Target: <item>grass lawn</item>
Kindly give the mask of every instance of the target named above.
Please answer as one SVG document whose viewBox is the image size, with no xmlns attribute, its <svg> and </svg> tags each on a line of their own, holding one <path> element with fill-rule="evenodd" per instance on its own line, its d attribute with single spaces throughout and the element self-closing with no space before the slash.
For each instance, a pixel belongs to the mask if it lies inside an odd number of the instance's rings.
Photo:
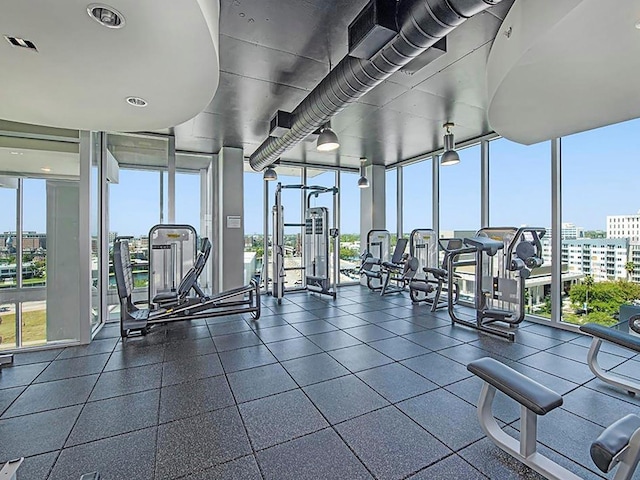
<svg viewBox="0 0 640 480">
<path fill-rule="evenodd" d="M 46 341 L 46 310 L 36 310 L 32 311 L 25 311 L 22 316 L 23 324 L 23 345 L 45 343 Z M 2 321 L 0 324 L 0 349 L 6 349 L 15 347 L 15 314 L 0 313 L 0 317 Z"/>
</svg>

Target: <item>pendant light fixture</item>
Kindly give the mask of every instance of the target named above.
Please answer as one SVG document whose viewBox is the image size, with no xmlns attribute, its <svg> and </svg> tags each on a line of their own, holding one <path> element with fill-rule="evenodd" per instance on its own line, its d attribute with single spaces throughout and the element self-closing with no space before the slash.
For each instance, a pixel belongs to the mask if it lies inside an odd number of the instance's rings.
<svg viewBox="0 0 640 480">
<path fill-rule="evenodd" d="M 454 136 L 450 129 L 454 127 L 454 123 L 450 122 L 446 122 L 443 126 L 446 130 L 444 137 L 444 152 L 439 163 L 443 166 L 454 165 L 460 162 L 460 158 L 458 154 L 455 150 L 455 145 Z"/>
<path fill-rule="evenodd" d="M 264 172 L 263 179 L 266 181 L 275 181 L 278 179 L 277 174 L 273 165 L 270 165 Z"/>
<path fill-rule="evenodd" d="M 357 183 L 359 188 L 368 188 L 369 186 L 369 181 L 367 177 L 366 178 L 365 164 L 367 160 L 366 158 L 361 158 L 360 161 L 360 178 L 359 178 Z"/>
<path fill-rule="evenodd" d="M 321 152 L 328 152 L 333 151 L 339 148 L 340 146 L 338 138 L 335 132 L 331 128 L 329 122 L 320 129 L 320 133 L 317 140 L 317 150 Z"/>
</svg>

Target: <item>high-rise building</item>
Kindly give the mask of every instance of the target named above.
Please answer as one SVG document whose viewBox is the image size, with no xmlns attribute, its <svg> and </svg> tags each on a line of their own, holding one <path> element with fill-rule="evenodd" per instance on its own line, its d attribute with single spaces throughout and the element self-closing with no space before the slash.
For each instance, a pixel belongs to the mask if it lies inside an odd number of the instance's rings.
<svg viewBox="0 0 640 480">
<path fill-rule="evenodd" d="M 628 260 L 629 244 L 628 239 L 608 239 L 590 239 L 562 240 L 562 263 L 569 265 L 569 272 L 581 272 L 592 277 L 595 281 L 616 280 L 627 280 L 627 274 L 625 267 Z"/>
<path fill-rule="evenodd" d="M 632 242 L 640 242 L 640 211 L 634 215 L 619 215 L 607 216 L 607 238 L 627 238 Z"/>
</svg>

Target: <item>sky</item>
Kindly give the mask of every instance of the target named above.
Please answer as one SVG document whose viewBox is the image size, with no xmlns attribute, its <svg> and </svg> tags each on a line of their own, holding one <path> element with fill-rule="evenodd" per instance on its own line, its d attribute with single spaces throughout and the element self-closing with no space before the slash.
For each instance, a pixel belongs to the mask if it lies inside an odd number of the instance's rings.
<svg viewBox="0 0 640 480">
<path fill-rule="evenodd" d="M 635 214 L 640 210 L 640 197 L 637 192 L 639 173 L 637 157 L 640 153 L 640 118 L 615 125 L 562 138 L 562 154 L 563 222 L 570 222 L 589 230 L 606 229 L 606 215 Z M 551 155 L 549 141 L 526 147 L 503 138 L 490 142 L 490 222 L 492 226 L 551 226 Z M 160 219 L 160 176 L 158 172 L 120 169 L 120 184 L 110 186 L 110 229 L 121 235 L 145 235 Z M 480 227 L 480 146 L 459 150 L 461 161 L 458 165 L 442 167 L 440 171 L 440 229 L 445 230 L 474 230 Z M 403 216 L 403 231 L 408 234 L 413 228 L 431 228 L 431 160 L 404 167 L 403 178 L 404 201 Z M 178 173 L 176 180 L 176 221 L 200 227 L 200 175 Z M 24 179 L 24 229 L 46 232 L 46 183 L 44 179 Z M 245 234 L 262 233 L 263 211 L 262 173 L 244 173 Z M 358 174 L 342 174 L 341 210 L 341 233 L 357 233 L 359 229 L 359 190 L 356 186 Z M 0 231 L 15 231 L 16 191 L 0 187 Z M 396 171 L 388 171 L 386 176 L 387 190 L 387 228 L 395 233 Z M 294 221 L 300 214 L 299 191 L 286 191 L 283 195 L 286 221 Z M 328 172 L 311 178 L 309 183 L 334 186 L 334 173 Z M 300 184 L 300 177 L 280 175 L 279 180 L 284 184 Z M 331 206 L 331 195 L 325 195 L 313 204 Z M 276 185 L 270 185 L 269 208 L 273 205 Z M 167 197 L 165 193 L 165 220 Z"/>
</svg>

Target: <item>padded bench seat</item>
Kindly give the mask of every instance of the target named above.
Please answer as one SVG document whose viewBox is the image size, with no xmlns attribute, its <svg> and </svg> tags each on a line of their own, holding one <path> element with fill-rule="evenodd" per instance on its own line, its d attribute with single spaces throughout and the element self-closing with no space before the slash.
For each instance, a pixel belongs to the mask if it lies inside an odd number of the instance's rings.
<svg viewBox="0 0 640 480">
<path fill-rule="evenodd" d="M 486 357 L 472 362 L 466 366 L 469 371 L 538 415 L 544 415 L 563 404 L 562 396 L 505 365 L 491 358 Z"/>
<path fill-rule="evenodd" d="M 630 335 L 619 330 L 596 324 L 588 324 L 580 326 L 580 330 L 595 337 L 597 337 L 617 345 L 627 348 L 636 352 L 640 353 L 640 337 Z"/>
<path fill-rule="evenodd" d="M 629 414 L 606 428 L 603 432 L 592 444 L 590 450 L 591 457 L 593 461 L 600 470 L 605 473 L 609 472 L 614 465 L 614 459 L 628 444 L 635 431 L 640 428 L 640 417 L 633 414 Z"/>
</svg>

